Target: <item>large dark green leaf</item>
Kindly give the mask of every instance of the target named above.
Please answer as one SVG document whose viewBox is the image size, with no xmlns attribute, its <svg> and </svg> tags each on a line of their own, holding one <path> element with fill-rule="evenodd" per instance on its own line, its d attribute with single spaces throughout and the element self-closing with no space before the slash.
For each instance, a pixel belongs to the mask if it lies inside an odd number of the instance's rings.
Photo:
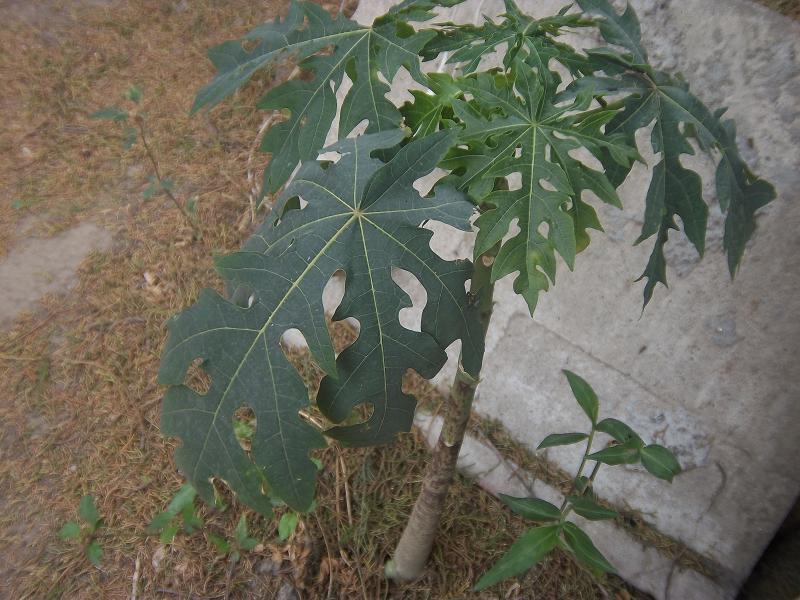
<svg viewBox="0 0 800 600">
<path fill-rule="evenodd" d="M 198 93 L 192 110 L 212 107 L 239 89 L 259 70 L 289 58 L 295 59 L 307 75 L 284 83 L 269 91 L 259 102 L 259 108 L 285 111 L 286 120 L 272 126 L 263 137 L 261 150 L 272 155 L 264 174 L 263 193 L 274 193 L 286 182 L 300 161 L 312 159 L 324 144 L 337 110 L 336 91 L 346 74 L 353 84 L 344 99 L 339 124 L 340 137 L 344 137 L 363 120 L 368 121 L 367 132 L 378 132 L 397 128 L 401 120 L 401 113 L 384 95 L 391 89 L 379 76 L 380 72 L 390 83 L 401 67 L 405 67 L 423 86 L 427 80 L 419 67 L 419 52 L 435 33 L 428 31 L 416 31 L 404 22 L 410 15 L 431 9 L 432 2 L 408 2 L 369 27 L 364 27 L 342 16 L 332 18 L 327 11 L 315 4 L 292 0 L 287 18 L 264 24 L 248 33 L 244 40 L 226 42 L 212 49 L 208 55 L 218 71 L 216 77 Z"/>
<path fill-rule="evenodd" d="M 352 445 L 384 443 L 411 426 L 416 400 L 401 390 L 402 378 L 409 368 L 430 379 L 445 363 L 444 348 L 457 339 L 462 339 L 464 368 L 477 375 L 483 350 L 481 329 L 468 304 L 464 286 L 472 271 L 469 261 L 444 261 L 430 249 L 431 231 L 418 227 L 424 220 L 436 220 L 466 230 L 473 206 L 455 189 L 439 186 L 432 197 L 421 198 L 411 184 L 432 170 L 454 141 L 454 135 L 443 131 L 405 145 L 387 164 L 372 156 L 376 151 L 398 145 L 404 134 L 394 131 L 344 140 L 330 148 L 342 156 L 337 163 L 305 162 L 275 208 L 280 220 L 265 223 L 241 252 L 219 260 L 218 269 L 232 287 L 251 291 L 250 308 L 243 308 L 206 289 L 196 304 L 169 322 L 170 337 L 162 359 L 160 382 L 171 386 L 164 400 L 162 431 L 183 440 L 175 459 L 190 481 L 205 498 L 213 496 L 209 478 L 222 477 L 250 507 L 269 512 L 264 485 L 294 508 L 306 510 L 312 501 L 316 467 L 307 454 L 325 443 L 320 433 L 297 414 L 308 404 L 308 391 L 280 347 L 280 337 L 292 327 L 302 332 L 316 361 L 326 373 L 317 398 L 318 407 L 334 422 L 341 422 L 360 404 L 372 406 L 371 416 L 364 423 L 331 429 L 326 433 Z M 336 358 L 326 325 L 322 299 L 324 286 L 340 269 L 346 276 L 345 295 L 333 319 L 356 318 L 360 325 L 359 337 Z M 413 273 L 428 293 L 420 332 L 401 327 L 397 313 L 412 303 L 391 276 L 393 267 Z M 233 429 L 234 411 L 247 406 L 256 414 L 256 429 L 249 456 L 240 446 Z M 211 378 L 211 389 L 203 396 L 182 385 L 190 365 L 198 358 Z"/>
<path fill-rule="evenodd" d="M 540 292 L 548 289 L 555 276 L 557 251 L 571 269 L 576 255 L 587 244 L 586 228 L 601 229 L 594 210 L 580 199 L 582 190 L 592 191 L 604 201 L 620 205 L 615 189 L 601 171 L 594 170 L 571 156 L 570 151 L 583 147 L 598 156 L 609 154 L 626 167 L 638 156 L 622 135 L 603 133 L 602 126 L 615 115 L 613 111 L 594 111 L 583 114 L 592 97 L 586 93 L 565 104 L 555 105 L 556 86 L 544 81 L 531 65 L 516 60 L 512 75 L 482 74 L 462 80 L 460 85 L 472 96 L 472 101 L 453 100 L 454 111 L 464 124 L 461 140 L 472 145 L 469 151 L 457 150 L 442 163 L 457 173 L 459 187 L 470 192 L 474 200 L 490 207 L 475 221 L 479 229 L 474 252 L 478 257 L 504 238 L 515 220 L 521 231 L 503 243 L 492 269 L 493 281 L 517 271 L 514 290 L 523 296 L 533 313 Z M 492 191 L 491 182 L 515 174 L 521 177 L 520 189 Z"/>
<path fill-rule="evenodd" d="M 747 242 L 755 231 L 755 212 L 776 197 L 772 186 L 752 173 L 738 151 L 734 123 L 722 118 L 724 111 L 712 112 L 693 94 L 682 80 L 654 69 L 647 64 L 647 55 L 642 45 L 638 20 L 630 5 L 620 16 L 607 0 L 577 0 L 583 11 L 602 17 L 601 32 L 607 42 L 623 47 L 630 52 L 629 61 L 621 60 L 608 72 L 616 77 L 588 77 L 573 83 L 573 89 L 598 95 L 624 94 L 623 109 L 604 127 L 607 134 L 623 133 L 632 145 L 637 130 L 654 123 L 651 139 L 652 150 L 661 156 L 656 165 L 647 195 L 645 218 L 639 242 L 656 234 L 656 242 L 642 278 L 647 278 L 644 294 L 645 305 L 650 300 L 657 282 L 666 284 L 666 264 L 663 251 L 671 229 L 678 229 L 674 216 L 680 216 L 684 232 L 700 254 L 704 253 L 708 210 L 702 195 L 702 181 L 698 174 L 682 165 L 680 156 L 695 154 L 689 138 L 695 138 L 701 149 L 719 158 L 716 174 L 716 189 L 721 208 L 726 215 L 723 243 L 727 254 L 730 274 L 735 275 Z M 622 168 L 607 156 L 603 160 L 612 183 L 619 185 L 627 176 L 630 169 Z"/>
<path fill-rule="evenodd" d="M 538 562 L 554 549 L 558 543 L 559 525 L 548 525 L 527 530 L 514 543 L 509 550 L 488 572 L 483 575 L 475 586 L 474 590 L 479 591 L 506 579 L 525 572 Z"/>
</svg>

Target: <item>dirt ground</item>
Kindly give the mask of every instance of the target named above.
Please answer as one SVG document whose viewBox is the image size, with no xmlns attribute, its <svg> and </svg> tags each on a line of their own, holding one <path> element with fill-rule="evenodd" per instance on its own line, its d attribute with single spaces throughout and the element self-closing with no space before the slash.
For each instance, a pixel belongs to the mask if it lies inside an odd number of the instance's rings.
<svg viewBox="0 0 800 600">
<path fill-rule="evenodd" d="M 0 310 L 0 499 L 0 598 L 365 598 L 472 598 L 471 585 L 523 529 L 523 523 L 474 486 L 458 479 L 428 574 L 413 586 L 389 586 L 382 576 L 382 566 L 409 513 L 426 458 L 423 442 L 411 433 L 392 447 L 354 451 L 331 446 L 323 452 L 318 505 L 286 542 L 278 540 L 277 519 L 266 520 L 229 499 L 226 511 L 201 505 L 205 528 L 164 545 L 145 528 L 183 483 L 171 460 L 172 443 L 158 431 L 161 390 L 154 382 L 167 318 L 192 302 L 202 287 L 219 287 L 212 266 L 212 255 L 237 249 L 250 230 L 247 173 L 253 141 L 263 117 L 251 109 L 258 94 L 286 73 L 261 74 L 249 89 L 209 114 L 187 115 L 195 92 L 212 75 L 205 50 L 283 12 L 286 1 L 220 0 L 48 1 L 2 0 L 0 15 L 6 25 L 0 34 L 0 106 L 5 119 L 0 134 Z M 644 598 L 612 577 L 598 580 L 558 553 L 521 580 L 509 582 L 479 597 L 542 599 Z M 140 142 L 125 151 L 123 128 L 88 118 L 92 112 L 112 104 L 143 114 L 150 144 L 179 201 L 192 203 L 203 234 L 199 242 L 166 197 L 146 193 L 153 173 Z M 99 568 L 88 562 L 79 543 L 61 541 L 56 534 L 65 521 L 75 519 L 82 495 L 94 494 L 103 523 L 96 536 L 104 552 Z M 242 514 L 259 544 L 236 562 L 219 554 L 210 536 L 231 537 Z M 133 84 L 143 92 L 140 106 L 123 97 Z M 433 407 L 442 399 L 417 383 Z"/>
</svg>

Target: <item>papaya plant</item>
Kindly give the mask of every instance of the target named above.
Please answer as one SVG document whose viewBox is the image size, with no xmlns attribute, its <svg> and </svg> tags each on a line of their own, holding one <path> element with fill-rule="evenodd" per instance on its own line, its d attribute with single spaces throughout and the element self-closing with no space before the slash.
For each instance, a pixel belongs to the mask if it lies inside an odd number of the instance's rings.
<svg viewBox="0 0 800 600">
<path fill-rule="evenodd" d="M 312 507 L 317 469 L 311 455 L 331 438 L 346 446 L 384 445 L 411 428 L 416 402 L 401 386 L 408 370 L 430 379 L 445 365 L 447 346 L 460 340 L 461 350 L 442 430 L 410 519 L 387 570 L 388 576 L 407 581 L 420 575 L 429 556 L 481 373 L 485 336 L 492 316 L 494 282 L 514 274 L 513 288 L 534 312 L 539 294 L 554 284 L 558 254 L 570 270 L 590 241 L 588 230 L 603 231 L 593 203 L 621 206 L 617 190 L 640 157 L 635 132 L 648 127 L 657 163 L 653 166 L 639 244 L 655 236 L 652 253 L 643 273 L 645 306 L 659 283 L 667 284 L 664 250 L 671 230 L 681 229 L 700 254 L 704 252 L 708 213 L 700 175 L 683 164 L 698 149 L 716 160 L 716 194 L 725 217 L 724 244 L 732 277 L 756 226 L 755 212 L 776 196 L 771 185 L 752 174 L 737 149 L 734 123 L 706 107 L 680 78 L 650 66 L 633 8 L 620 14 L 605 0 L 579 0 L 550 18 L 534 19 L 506 0 L 504 14 L 479 26 L 435 22 L 436 8 L 454 6 L 462 0 L 404 0 L 367 27 L 308 2 L 293 1 L 285 18 L 256 27 L 241 40 L 227 41 L 208 52 L 218 74 L 198 94 L 193 110 L 210 109 L 236 92 L 260 70 L 291 59 L 301 75 L 267 91 L 257 103 L 260 109 L 280 111 L 280 120 L 267 131 L 260 148 L 271 157 L 264 174 L 263 193 L 277 196 L 265 221 L 239 251 L 215 262 L 230 295 L 204 290 L 195 304 L 171 319 L 158 380 L 166 386 L 161 425 L 164 434 L 180 438 L 175 461 L 202 498 L 214 501 L 213 479 L 224 481 L 243 503 L 268 516 L 277 498 L 299 513 Z M 322 291 L 335 274 L 345 274 L 344 296 L 331 318 L 358 322 L 356 341 L 337 355 L 330 339 Z M 430 220 L 477 233 L 472 260 L 444 260 L 431 249 Z M 296 329 L 303 334 L 313 359 L 325 375 L 314 398 L 280 346 L 283 334 Z M 402 326 L 398 314 L 412 302 L 391 276 L 395 268 L 415 275 L 427 294 L 418 332 Z M 563 32 L 597 29 L 607 45 L 578 51 L 560 40 Z M 399 106 L 387 98 L 391 83 L 402 68 L 414 79 L 413 99 Z M 252 411 L 254 432 L 244 447 L 235 432 L 236 413 L 243 407 Z M 202 395 L 185 385 L 189 369 L 196 364 L 210 377 L 210 388 Z M 430 192 L 419 192 L 414 183 L 433 172 L 438 178 Z M 428 72 L 434 59 L 452 66 L 450 74 Z M 310 403 L 329 421 L 329 427 L 307 417 Z M 335 122 L 337 142 L 324 147 Z M 593 161 L 576 158 L 578 149 L 593 157 Z"/>
</svg>

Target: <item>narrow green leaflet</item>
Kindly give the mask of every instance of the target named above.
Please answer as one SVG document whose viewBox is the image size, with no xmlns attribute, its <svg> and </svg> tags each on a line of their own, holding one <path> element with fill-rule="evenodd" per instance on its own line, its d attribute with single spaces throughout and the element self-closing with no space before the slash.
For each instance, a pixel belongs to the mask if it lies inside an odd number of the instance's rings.
<svg viewBox="0 0 800 600">
<path fill-rule="evenodd" d="M 600 520 L 617 518 L 618 514 L 614 511 L 601 506 L 588 497 L 570 496 L 569 501 L 575 513 L 590 520 Z"/>
<path fill-rule="evenodd" d="M 570 445 L 580 442 L 588 438 L 588 434 L 584 433 L 577 432 L 573 433 L 550 434 L 544 438 L 537 448 L 538 449 L 543 449 L 557 446 Z"/>
<path fill-rule="evenodd" d="M 632 440 L 636 440 L 641 447 L 643 444 L 641 438 L 626 424 L 617 419 L 611 418 L 606 418 L 597 423 L 595 430 L 608 434 L 618 442 L 623 443 Z"/>
<path fill-rule="evenodd" d="M 473 268 L 468 261 L 444 261 L 430 249 L 431 231 L 418 226 L 425 220 L 436 220 L 467 231 L 473 207 L 459 191 L 438 185 L 432 196 L 423 198 L 411 187 L 414 181 L 431 172 L 455 140 L 454 134 L 442 131 L 407 144 L 386 164 L 374 156 L 378 151 L 396 146 L 404 139 L 401 131 L 391 131 L 344 140 L 328 149 L 341 154 L 338 162 L 305 162 L 274 208 L 279 220 L 269 219 L 247 242 L 244 251 L 218 260 L 218 269 L 231 287 L 250 290 L 248 309 L 230 302 L 211 290 L 203 291 L 197 303 L 169 322 L 170 335 L 162 360 L 160 383 L 172 386 L 165 395 L 161 430 L 183 440 L 175 455 L 177 463 L 201 496 L 213 502 L 210 477 L 223 478 L 245 503 L 265 514 L 271 511 L 264 487 L 298 511 L 307 510 L 312 501 L 317 467 L 307 453 L 325 444 L 321 434 L 297 414 L 309 404 L 307 388 L 280 348 L 281 335 L 296 327 L 304 336 L 317 363 L 326 373 L 316 400 L 323 413 L 334 422 L 342 422 L 358 405 L 370 405 L 373 411 L 365 422 L 332 428 L 325 433 L 353 445 L 384 443 L 411 426 L 416 399 L 401 390 L 402 378 L 409 368 L 430 379 L 446 362 L 444 348 L 461 338 L 466 370 L 478 373 L 483 350 L 481 329 L 464 289 Z M 356 318 L 361 328 L 357 340 L 336 358 L 328 333 L 322 301 L 323 288 L 338 270 L 346 274 L 345 295 L 333 319 Z M 390 275 L 393 268 L 403 269 L 415 275 L 428 294 L 419 332 L 401 327 L 398 312 L 412 303 Z M 234 412 L 248 406 L 256 417 L 250 453 L 242 449 L 234 430 Z M 209 393 L 202 395 L 183 385 L 187 370 L 197 359 L 212 381 Z"/>
<path fill-rule="evenodd" d="M 527 519 L 538 521 L 548 521 L 559 520 L 561 516 L 560 509 L 554 505 L 548 502 L 538 498 L 518 498 L 502 494 L 499 495 L 500 500 L 514 512 Z"/>
<path fill-rule="evenodd" d="M 614 568 L 605 558 L 595 546 L 587 534 L 574 524 L 570 522 L 565 522 L 563 528 L 564 540 L 568 548 L 573 552 L 580 562 L 586 565 L 594 571 L 605 572 L 617 572 Z"/>
<path fill-rule="evenodd" d="M 650 444 L 641 449 L 641 460 L 644 467 L 652 474 L 657 477 L 671 482 L 675 476 L 681 472 L 681 468 L 675 456 L 665 447 L 655 444 Z"/>
<path fill-rule="evenodd" d="M 474 251 L 476 258 L 502 240 L 515 220 L 520 232 L 503 243 L 492 269 L 493 281 L 518 271 L 513 288 L 524 297 L 532 314 L 540 291 L 546 291 L 555 278 L 557 251 L 572 269 L 576 253 L 588 243 L 587 228 L 601 229 L 594 210 L 581 200 L 581 191 L 589 190 L 608 203 L 619 205 L 617 193 L 605 175 L 570 156 L 572 150 L 583 147 L 598 157 L 608 154 L 627 167 L 638 155 L 621 134 L 603 133 L 602 126 L 615 115 L 612 110 L 583 113 L 592 100 L 590 94 L 579 95 L 570 103 L 556 105 L 556 87 L 545 82 L 532 65 L 516 60 L 512 74 L 480 74 L 460 80 L 462 87 L 473 97 L 471 101 L 453 100 L 453 109 L 465 126 L 460 139 L 474 147 L 450 155 L 443 165 L 457 173 L 459 187 L 469 192 L 475 202 L 489 206 L 475 222 L 479 229 Z M 519 174 L 522 182 L 520 189 L 491 191 L 482 198 L 496 178 Z"/>
<path fill-rule="evenodd" d="M 723 110 L 712 113 L 689 89 L 685 82 L 666 73 L 655 70 L 647 64 L 647 55 L 641 43 L 641 33 L 636 15 L 630 5 L 620 16 L 607 0 L 577 0 L 580 7 L 588 13 L 602 17 L 601 33 L 609 43 L 624 47 L 630 53 L 629 62 L 622 60 L 607 73 L 615 77 L 585 77 L 572 86 L 578 93 L 589 91 L 598 96 L 624 94 L 623 108 L 605 127 L 606 134 L 624 134 L 631 144 L 635 144 L 635 131 L 654 123 L 651 139 L 652 150 L 660 155 L 660 161 L 655 165 L 646 200 L 645 220 L 638 243 L 655 235 L 656 242 L 642 278 L 648 278 L 644 291 L 644 304 L 648 303 L 658 282 L 666 285 L 666 263 L 663 251 L 671 229 L 678 229 L 675 217 L 680 217 L 684 232 L 702 257 L 709 211 L 702 195 L 702 181 L 698 174 L 682 165 L 680 156 L 695 154 L 689 139 L 694 138 L 702 149 L 718 160 L 716 174 L 716 191 L 722 211 L 726 213 L 723 242 L 731 275 L 735 274 L 747 243 L 755 231 L 755 212 L 775 198 L 775 190 L 771 185 L 753 174 L 738 151 L 733 121 L 722 119 Z M 629 169 L 621 168 L 606 156 L 603 162 L 614 185 L 618 185 L 627 177 Z"/>
<path fill-rule="evenodd" d="M 378 75 L 391 82 L 399 69 L 404 66 L 417 81 L 425 85 L 428 80 L 419 67 L 419 52 L 434 35 L 432 31 L 416 31 L 404 21 L 411 13 L 430 10 L 431 2 L 411 2 L 377 21 L 370 27 L 364 27 L 340 15 L 333 19 L 326 10 L 314 3 L 292 0 L 287 18 L 262 25 L 248 33 L 244 40 L 226 42 L 212 49 L 208 54 L 218 72 L 215 78 L 198 93 L 192 111 L 213 107 L 247 83 L 257 71 L 292 57 L 307 75 L 284 83 L 269 91 L 259 102 L 259 108 L 284 111 L 285 120 L 270 127 L 263 138 L 261 150 L 272 155 L 264 175 L 263 193 L 275 193 L 286 182 L 300 161 L 313 159 L 324 144 L 337 111 L 336 92 L 346 74 L 352 83 L 341 109 L 339 128 L 340 137 L 344 137 L 361 121 L 368 120 L 367 132 L 378 132 L 397 128 L 401 121 L 401 113 L 384 95 L 391 89 Z M 248 50 L 243 43 L 256 46 Z"/>
<path fill-rule="evenodd" d="M 481 578 L 474 587 L 474 591 L 480 591 L 505 579 L 525 572 L 538 562 L 557 546 L 560 527 L 557 524 L 530 529 L 521 535 L 514 543 L 506 554 L 485 574 Z"/>
<path fill-rule="evenodd" d="M 588 456 L 588 459 L 610 465 L 631 464 L 638 462 L 640 458 L 640 453 L 641 447 L 638 439 L 631 439 L 626 442 L 621 444 L 616 444 L 593 453 Z"/>
<path fill-rule="evenodd" d="M 566 376 L 574 397 L 585 413 L 591 421 L 593 425 L 597 422 L 599 407 L 599 402 L 596 393 L 586 380 L 574 373 L 568 370 L 563 370 L 564 375 Z"/>
</svg>

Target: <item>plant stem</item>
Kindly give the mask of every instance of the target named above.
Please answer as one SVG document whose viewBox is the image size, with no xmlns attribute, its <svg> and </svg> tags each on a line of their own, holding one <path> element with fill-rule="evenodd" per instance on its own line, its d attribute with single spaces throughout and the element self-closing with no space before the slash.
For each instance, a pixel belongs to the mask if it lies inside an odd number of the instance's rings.
<svg viewBox="0 0 800 600">
<path fill-rule="evenodd" d="M 580 497 L 584 496 L 592 486 L 602 463 L 597 461 L 594 466 L 590 476 L 585 487 L 578 495 Z M 565 519 L 568 514 L 572 511 L 572 505 L 566 497 L 560 509 L 562 514 L 561 519 Z"/>
<path fill-rule="evenodd" d="M 196 224 L 184 207 L 173 194 L 169 188 L 164 186 L 158 163 L 147 141 L 146 134 L 144 127 L 144 119 L 137 115 L 134 119 L 138 127 L 143 146 L 154 170 L 155 176 L 158 182 L 160 188 L 170 199 L 193 230 L 195 239 L 199 239 L 199 232 Z"/>
<path fill-rule="evenodd" d="M 586 447 L 579 467 L 572 485 L 572 491 L 573 493 L 577 491 L 576 484 L 583 472 L 591 450 L 595 433 L 595 425 L 593 424 L 587 439 Z M 590 481 L 592 481 L 597 472 L 600 463 L 597 462 L 593 471 Z M 568 498 L 566 495 L 561 506 L 562 514 L 568 503 Z M 590 484 L 587 482 L 587 487 L 582 490 L 579 495 L 583 495 Z"/>
<path fill-rule="evenodd" d="M 410 517 L 391 560 L 385 566 L 386 577 L 402 581 L 411 581 L 420 577 L 431 552 L 449 489 L 452 483 L 479 379 L 462 369 L 462 354 L 459 358 L 459 366 L 452 385 L 445 413 L 443 426 L 422 483 L 422 487 Z M 496 246 L 479 258 L 474 267 L 470 288 L 470 296 L 476 304 L 484 338 L 491 319 L 493 304 L 493 284 L 490 277 L 492 263 L 500 246 Z"/>
</svg>

